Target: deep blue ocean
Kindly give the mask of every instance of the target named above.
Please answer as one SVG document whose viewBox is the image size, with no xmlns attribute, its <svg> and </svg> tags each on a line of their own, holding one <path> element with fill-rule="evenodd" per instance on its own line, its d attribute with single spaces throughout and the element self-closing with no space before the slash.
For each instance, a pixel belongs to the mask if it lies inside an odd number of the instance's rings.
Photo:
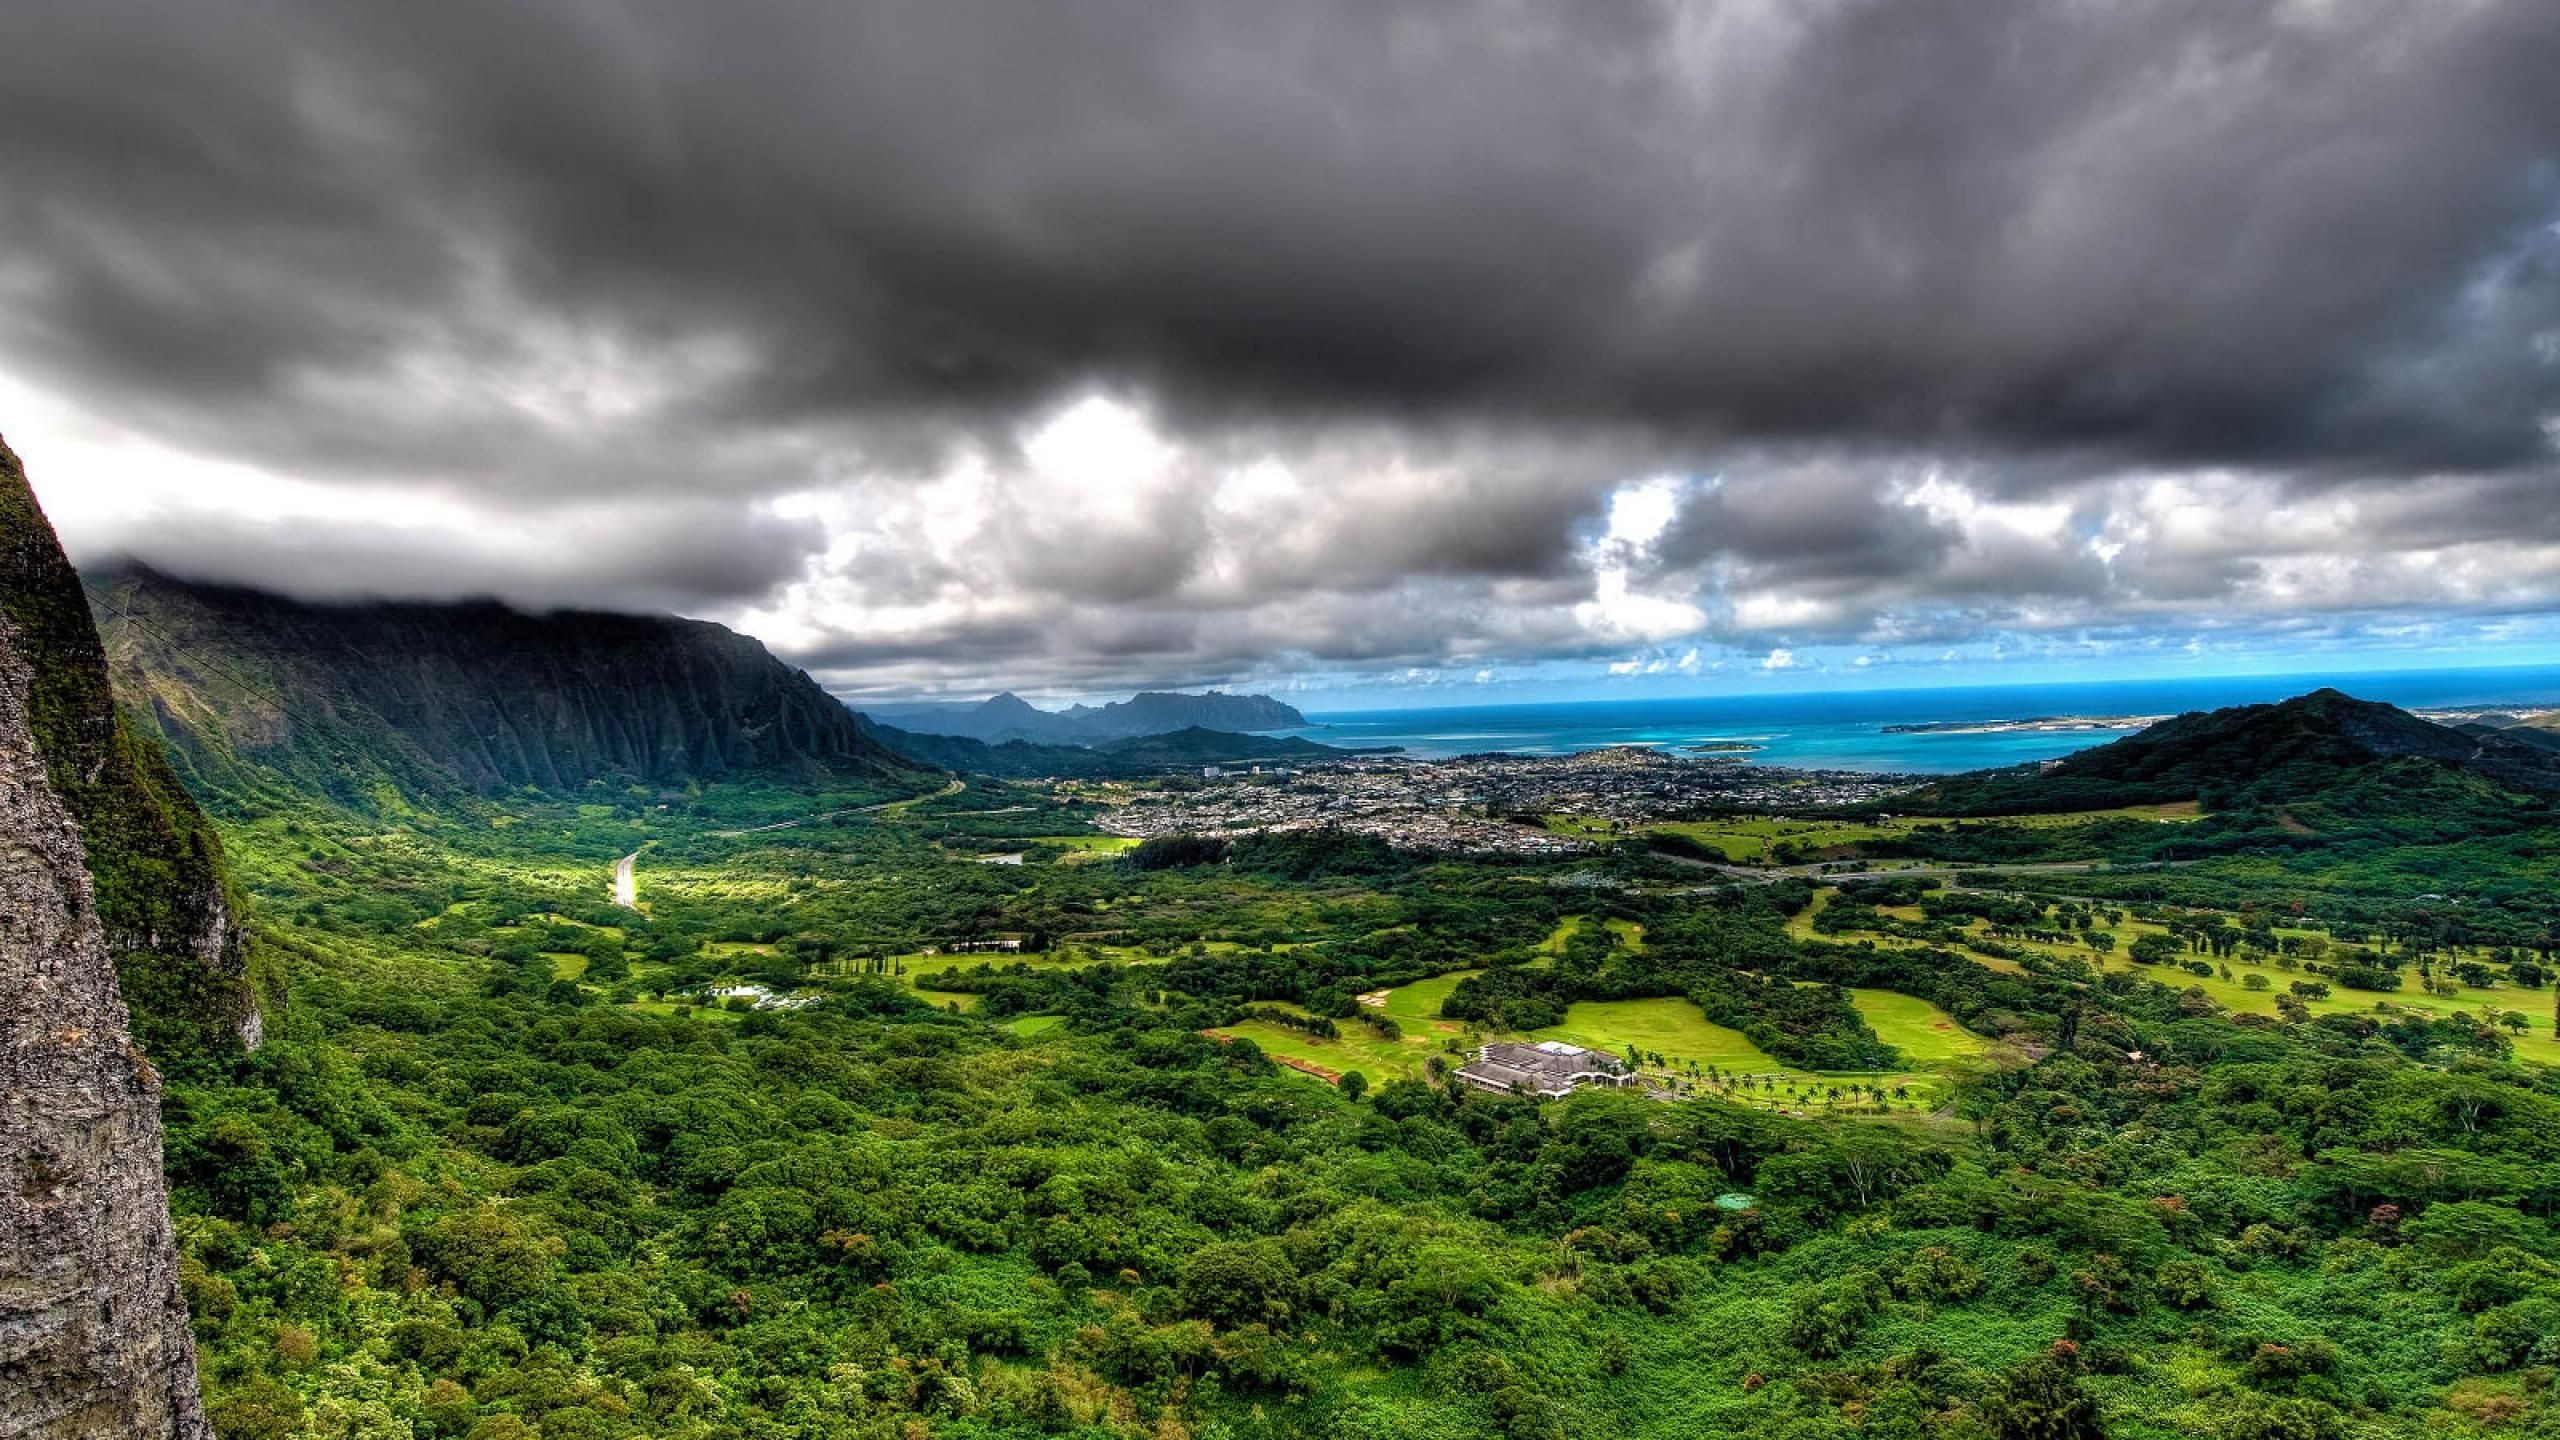
<svg viewBox="0 0 2560 1440">
<path fill-rule="evenodd" d="M 1621 744 L 1674 749 L 1716 742 L 1740 742 L 1762 747 L 1733 757 L 1762 764 L 1888 772 L 1947 773 L 2048 759 L 2115 738 L 2127 730 L 2063 733 L 1882 733 L 1887 724 L 2010 720 L 2054 716 L 2144 716 L 2278 700 L 2330 683 L 2352 695 L 2413 708 L 2509 705 L 2560 705 L 2560 669 L 2537 667 L 2355 674 L 2341 677 L 2299 675 L 1582 702 L 1311 713 L 1309 728 L 1284 733 L 1338 746 L 1397 746 L 1410 756 L 1433 758 L 1492 751 L 1556 755 Z"/>
</svg>

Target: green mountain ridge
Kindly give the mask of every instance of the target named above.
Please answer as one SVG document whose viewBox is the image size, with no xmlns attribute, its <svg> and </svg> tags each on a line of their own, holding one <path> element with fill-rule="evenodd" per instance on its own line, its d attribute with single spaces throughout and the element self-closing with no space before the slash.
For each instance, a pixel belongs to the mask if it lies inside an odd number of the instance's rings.
<svg viewBox="0 0 2560 1440">
<path fill-rule="evenodd" d="M 996 745 L 1018 741 L 1036 745 L 1096 747 L 1129 738 L 1166 734 L 1194 728 L 1226 733 L 1244 733 L 1295 728 L 1307 723 L 1301 712 L 1267 695 L 1241 695 L 1215 690 L 1197 694 L 1148 691 L 1098 707 L 1080 704 L 1063 711 L 1042 711 L 1009 691 L 976 704 L 958 703 L 883 704 L 862 707 L 867 720 L 916 734 L 973 739 Z"/>
<path fill-rule="evenodd" d="M 201 785 L 232 795 L 271 792 L 278 780 L 359 810 L 380 811 L 528 788 L 565 795 L 595 783 L 671 787 L 751 775 L 845 779 L 904 794 L 928 784 L 913 763 L 889 751 L 807 675 L 778 661 L 759 642 L 707 621 L 569 611 L 534 615 L 493 602 L 313 604 L 251 590 L 188 582 L 130 564 L 97 577 L 98 615 L 127 703 L 165 738 L 180 767 Z"/>
<path fill-rule="evenodd" d="M 1095 745 L 1048 745 L 1019 740 L 991 743 L 966 737 L 913 732 L 865 719 L 871 730 L 888 748 L 917 762 L 962 772 L 1012 778 L 1125 776 L 1215 764 L 1303 762 L 1340 757 L 1349 752 L 1302 739 L 1234 733 L 1193 726 L 1173 732 L 1128 737 Z"/>
<path fill-rule="evenodd" d="M 2461 815 L 2498 828 L 2560 793 L 2560 752 L 2498 733 L 2473 733 L 2421 719 L 2397 708 L 2324 688 L 2283 702 L 2189 713 L 2054 762 L 1956 776 L 1920 787 L 1897 802 L 1915 812 L 1961 816 L 2043 813 L 2194 801 L 2211 810 L 2317 807 L 2353 815 L 2425 813 L 2439 820 Z"/>
</svg>

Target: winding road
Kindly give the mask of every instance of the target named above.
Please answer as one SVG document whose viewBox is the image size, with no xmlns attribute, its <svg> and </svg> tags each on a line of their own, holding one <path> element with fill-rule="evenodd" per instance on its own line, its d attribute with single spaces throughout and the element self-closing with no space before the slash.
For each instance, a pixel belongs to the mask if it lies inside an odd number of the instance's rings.
<svg viewBox="0 0 2560 1440">
<path fill-rule="evenodd" d="M 617 861 L 614 874 L 614 902 L 623 908 L 636 910 L 636 863 L 640 853 L 636 850 Z"/>
</svg>

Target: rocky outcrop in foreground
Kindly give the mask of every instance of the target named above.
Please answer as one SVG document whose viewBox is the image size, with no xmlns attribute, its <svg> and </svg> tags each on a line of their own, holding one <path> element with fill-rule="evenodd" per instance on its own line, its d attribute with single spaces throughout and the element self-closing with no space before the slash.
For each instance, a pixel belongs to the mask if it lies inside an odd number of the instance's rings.
<svg viewBox="0 0 2560 1440">
<path fill-rule="evenodd" d="M 51 783 L 29 711 L 39 691 L 37 671 L 20 630 L 0 616 L 0 1028 L 0 1223 L 0 1440 L 211 1438 L 201 1405 L 164 1184 L 156 1076 L 132 1043 L 77 824 Z"/>
<path fill-rule="evenodd" d="M 86 594 L 39 506 L 15 455 L 0 443 L 0 618 L 11 627 L 13 650 L 29 671 L 23 714 L 46 780 L 78 828 L 109 955 L 144 1050 L 165 1070 L 228 1063 L 262 1034 L 261 984 L 275 996 L 236 920 L 222 848 L 213 826 L 180 782 L 155 738 L 138 733 L 118 707 Z"/>
</svg>

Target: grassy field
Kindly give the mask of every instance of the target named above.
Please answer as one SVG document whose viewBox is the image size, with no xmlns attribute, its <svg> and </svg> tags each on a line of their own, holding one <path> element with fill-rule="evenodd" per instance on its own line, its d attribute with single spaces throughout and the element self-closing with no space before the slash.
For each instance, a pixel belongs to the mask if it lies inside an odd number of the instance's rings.
<svg viewBox="0 0 2560 1440">
<path fill-rule="evenodd" d="M 689 1014 L 695 1018 L 707 1021 L 730 1023 L 742 1018 L 740 1014 L 718 1006 L 701 1006 L 688 1001 L 633 1001 L 624 1008 L 641 1013 L 662 1016 Z"/>
<path fill-rule="evenodd" d="M 1855 1007 L 1882 1041 L 1896 1048 L 1910 1064 L 1924 1067 L 1980 1058 L 1988 1048 L 1985 1040 L 1964 1029 L 1948 1014 L 1924 1000 L 1889 990 L 1860 988 L 1850 991 Z"/>
<path fill-rule="evenodd" d="M 1645 833 L 1673 834 L 1689 839 L 1735 863 L 1755 863 L 1773 858 L 1773 853 L 1780 845 L 1791 845 L 1811 858 L 1857 844 L 1908 833 L 1910 826 L 1901 824 L 1875 825 L 1828 821 L 1804 821 L 1762 816 L 1739 816 L 1705 821 L 1665 823 L 1646 827 Z"/>
<path fill-rule="evenodd" d="M 890 981 L 937 1008 L 947 1008 L 956 1000 L 963 1011 L 976 1008 L 978 996 L 919 988 L 918 977 L 950 971 L 966 972 L 982 965 L 1000 969 L 1023 966 L 1033 969 L 1071 969 L 1109 959 L 1135 965 L 1161 963 L 1141 951 L 1121 947 L 1079 946 L 1072 949 L 1030 954 L 941 954 L 916 952 L 890 957 L 890 973 L 872 977 Z M 857 962 L 841 961 L 811 972 L 814 979 L 859 978 L 862 974 Z"/>
<path fill-rule="evenodd" d="M 1297 1062 L 1297 1067 L 1327 1080 L 1349 1071 L 1360 1071 L 1373 1083 L 1399 1078 L 1423 1078 L 1427 1060 L 1437 1053 L 1456 1066 L 1472 1056 L 1451 1051 L 1445 1045 L 1452 1037 L 1440 1032 L 1406 1033 L 1400 1040 L 1385 1040 L 1355 1019 L 1340 1022 L 1340 1038 L 1327 1040 L 1267 1021 L 1248 1020 L 1212 1033 L 1222 1037 L 1250 1039 L 1275 1060 Z"/>
<path fill-rule="evenodd" d="M 1058 863 L 1068 865 L 1085 864 L 1114 860 L 1141 843 L 1137 838 L 1106 835 L 1078 835 L 1057 837 L 1036 837 L 1026 842 L 1035 846 L 1059 849 L 1065 852 L 1058 857 Z"/>
<path fill-rule="evenodd" d="M 1532 1032 L 1529 1039 L 1555 1040 L 1622 1055 L 1630 1043 L 1647 1053 L 1660 1053 L 1677 1070 L 1692 1065 L 1749 1074 L 1778 1074 L 1790 1070 L 1784 1063 L 1765 1053 L 1739 1032 L 1708 1021 L 1693 1003 L 1678 996 L 1618 1001 L 1587 1001 L 1570 1006 L 1562 1024 Z"/>
<path fill-rule="evenodd" d="M 2199 976 L 2168 966 L 2140 967 L 2125 957 L 2138 936 L 2166 933 L 2166 927 L 2127 918 L 2121 925 L 2097 927 L 2117 938 L 2116 951 L 2102 957 L 2084 945 L 2005 939 L 1998 943 L 2011 948 L 2101 965 L 2108 972 L 2137 974 L 2175 989 L 2198 989 L 2216 1004 L 2236 1013 L 2274 1016 L 2277 999 L 2294 979 L 2311 978 L 2268 962 L 2255 963 L 2236 954 L 2228 962 L 2233 977 Z M 2560 1065 L 2560 1038 L 2551 1034 L 2552 991 L 2547 987 L 2530 992 L 2507 986 L 2484 989 L 2466 986 L 2446 997 L 2417 990 L 2417 977 L 2411 973 L 2402 992 L 2368 992 L 2335 987 L 2329 996 L 2304 1002 L 2313 1014 L 2373 1014 L 2379 1004 L 2439 1017 L 2520 1011 L 2532 1022 L 2525 1034 L 2513 1037 L 2517 1058 Z M 1836 892 L 1817 890 L 1813 903 L 1789 921 L 1789 932 L 1801 938 L 1827 938 L 1836 942 L 1871 940 L 1882 948 L 1916 947 L 1917 942 L 1861 933 L 1818 937 L 1811 923 Z M 1985 967 L 2016 972 L 2015 962 L 1966 953 Z M 2267 989 L 2253 991 L 2244 982 L 2253 973 L 2266 977 Z M 1880 1036 L 1912 1053 L 1871 1016 Z M 2278 936 L 2307 933 L 2279 928 Z M 1904 910 L 1901 918 L 1916 918 L 1916 911 Z"/>
<path fill-rule="evenodd" d="M 1462 980 L 1482 972 L 1474 970 L 1452 972 L 1388 991 L 1378 1012 L 1395 1020 L 1406 1029 L 1442 1027 L 1457 1028 L 1458 1023 L 1439 1018 L 1440 1006 Z"/>
<path fill-rule="evenodd" d="M 1562 1023 L 1524 1035 L 1482 1032 L 1438 1016 L 1439 1005 L 1469 972 L 1455 972 L 1388 991 L 1373 1010 L 1397 1021 L 1402 1037 L 1388 1041 L 1355 1019 L 1340 1022 L 1340 1036 L 1330 1041 L 1269 1021 L 1246 1021 L 1214 1033 L 1252 1040 L 1271 1057 L 1326 1080 L 1357 1069 L 1375 1083 L 1394 1078 L 1421 1078 L 1432 1055 L 1461 1064 L 1487 1039 L 1556 1040 L 1622 1056 L 1630 1044 L 1666 1063 L 1643 1068 L 1660 1078 L 1690 1083 L 1692 1070 L 1752 1079 L 1753 1084 L 1727 1097 L 1776 1108 L 1819 1107 L 1819 1096 L 1838 1086 L 1877 1084 L 1906 1091 L 1901 1107 L 1926 1110 L 1941 1102 L 1949 1077 L 1943 1066 L 1980 1058 L 1988 1047 L 1939 1010 L 1915 998 L 1881 990 L 1854 990 L 1852 1000 L 1881 1036 L 1904 1050 L 1913 1067 L 1897 1074 L 1826 1074 L 1794 1068 L 1764 1052 L 1739 1031 L 1709 1021 L 1692 1002 L 1678 997 L 1582 1002 L 1569 1008 Z"/>
<path fill-rule="evenodd" d="M 1831 858 L 1863 843 L 1903 837 L 1924 826 L 1995 823 L 1922 816 L 1899 817 L 1880 823 L 1796 819 L 1757 815 L 1741 815 L 1694 821 L 1646 825 L 1640 833 L 1678 834 L 1718 853 L 1731 863 L 1758 863 L 1777 858 L 1776 851 L 1786 845 L 1803 859 Z M 2013 828 L 2062 829 L 2100 821 L 2127 819 L 2174 823 L 2199 819 L 2200 811 L 2192 802 L 2002 818 L 1996 823 Z M 1549 817 L 1549 828 L 1579 837 L 1608 832 L 1574 816 Z"/>
</svg>

